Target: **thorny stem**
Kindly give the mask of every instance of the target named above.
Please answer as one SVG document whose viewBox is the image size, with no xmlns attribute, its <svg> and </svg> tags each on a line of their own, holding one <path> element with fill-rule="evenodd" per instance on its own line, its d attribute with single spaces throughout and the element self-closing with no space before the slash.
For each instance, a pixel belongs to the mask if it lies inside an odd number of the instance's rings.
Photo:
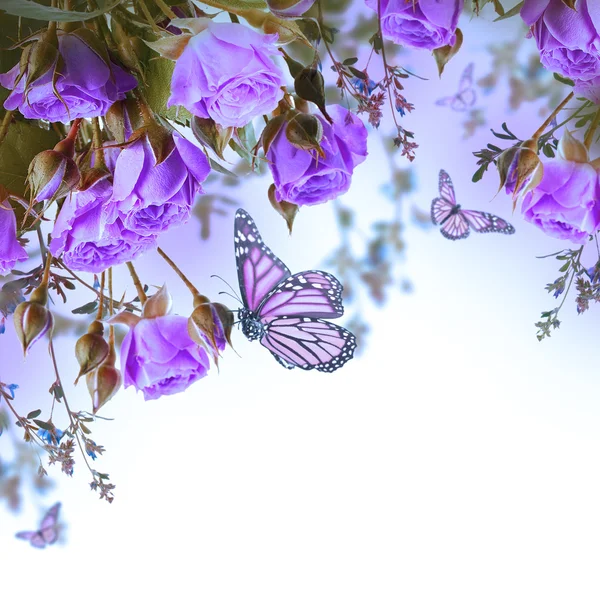
<svg viewBox="0 0 600 600">
<path fill-rule="evenodd" d="M 147 298 L 142 285 L 132 262 L 128 260 L 126 263 L 132 279 L 138 293 L 138 296 L 142 304 L 142 305 L 146 302 Z"/>
<path fill-rule="evenodd" d="M 381 52 L 385 75 L 384 79 L 387 91 L 388 98 L 392 115 L 396 128 L 399 128 L 392 99 L 392 94 L 390 90 L 391 82 L 388 73 L 390 69 L 389 68 L 386 57 L 385 46 L 381 24 L 381 0 L 377 0 L 377 11 L 378 33 L 381 43 Z"/>
<path fill-rule="evenodd" d="M 600 122 L 600 109 L 598 109 L 594 117 L 592 122 L 585 135 L 584 140 L 584 144 L 589 151 L 592 144 L 594 135 L 598 126 Z"/>
<path fill-rule="evenodd" d="M 86 465 L 93 477 L 94 481 L 97 479 L 95 472 L 91 467 L 87 459 L 86 453 L 79 436 L 78 426 L 75 422 L 72 415 L 62 383 L 58 369 L 52 338 L 50 338 L 49 345 L 49 349 L 56 377 L 56 381 L 62 391 L 62 397 L 73 431 L 75 437 Z"/>
<path fill-rule="evenodd" d="M 539 138 L 544 132 L 546 128 L 552 121 L 555 117 L 574 96 L 574 92 L 570 92 L 565 98 L 552 112 L 544 122 L 533 135 L 532 138 L 535 139 Z"/>
<path fill-rule="evenodd" d="M 175 19 L 178 17 L 177 16 L 174 12 L 164 1 L 165 0 L 154 0 L 157 7 L 162 11 L 164 15 L 170 19 Z"/>
<path fill-rule="evenodd" d="M 197 296 L 200 295 L 198 290 L 196 288 L 183 273 L 167 254 L 159 247 L 157 247 L 157 251 L 159 254 L 176 273 L 189 289 L 193 296 Z"/>
<path fill-rule="evenodd" d="M 8 132 L 9 127 L 12 120 L 12 116 L 15 111 L 7 110 L 4 116 L 0 125 L 0 144 L 3 142 Z"/>
<path fill-rule="evenodd" d="M 101 33 L 104 40 L 111 51 L 116 54 L 117 52 L 117 48 L 111 33 L 109 29 L 104 15 L 101 15 L 94 20 Z M 88 6 L 93 10 L 97 9 L 98 6 L 95 0 L 88 0 Z"/>
<path fill-rule="evenodd" d="M 50 252 L 47 252 L 46 257 L 45 265 L 42 280 L 40 286 L 48 286 L 50 272 L 50 268 L 52 261 L 53 258 Z"/>
<path fill-rule="evenodd" d="M 110 267 L 108 271 L 108 288 L 110 297 L 109 308 L 109 315 L 112 316 L 114 308 L 113 303 L 113 276 L 112 267 Z M 114 326 L 110 324 L 109 331 L 109 346 L 112 352 L 114 352 L 115 342 Z"/>
<path fill-rule="evenodd" d="M 590 102 L 584 102 L 580 107 L 573 112 L 570 116 L 550 130 L 543 135 L 542 138 L 550 138 L 553 133 L 565 125 L 574 118 L 579 115 L 579 113 L 590 105 Z"/>
<path fill-rule="evenodd" d="M 100 128 L 99 118 L 97 117 L 92 118 L 93 140 L 95 164 L 94 163 L 95 168 L 102 169 L 106 169 L 106 165 L 104 157 L 104 152 L 103 148 L 102 135 Z"/>
</svg>

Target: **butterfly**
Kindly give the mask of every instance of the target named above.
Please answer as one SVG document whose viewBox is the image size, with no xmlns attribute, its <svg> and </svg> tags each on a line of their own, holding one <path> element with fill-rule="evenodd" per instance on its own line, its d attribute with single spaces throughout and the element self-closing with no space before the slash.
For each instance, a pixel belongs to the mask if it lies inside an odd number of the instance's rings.
<svg viewBox="0 0 600 600">
<path fill-rule="evenodd" d="M 25 531 L 17 533 L 16 536 L 19 539 L 28 540 L 33 547 L 40 548 L 44 548 L 48 545 L 54 544 L 58 538 L 57 516 L 62 503 L 58 502 L 51 507 L 46 513 L 41 523 L 39 530 L 35 531 Z"/>
<path fill-rule="evenodd" d="M 296 367 L 306 370 L 316 369 L 323 372 L 334 372 L 352 358 L 357 344 L 355 337 L 351 332 L 326 320 L 341 317 L 344 311 L 341 296 L 343 288 L 340 282 L 331 274 L 321 271 L 305 271 L 292 275 L 289 269 L 264 243 L 252 217 L 240 208 L 235 215 L 234 244 L 239 284 L 243 306 L 237 313 L 243 333 L 250 341 L 259 340 L 281 365 L 289 369 Z"/>
<path fill-rule="evenodd" d="M 440 197 L 434 199 L 431 206 L 431 218 L 434 225 L 441 225 L 441 232 L 444 237 L 453 240 L 463 239 L 469 236 L 471 226 L 477 233 L 484 233 L 495 232 L 507 234 L 515 233 L 514 227 L 502 218 L 492 214 L 475 210 L 463 210 L 460 205 L 456 203 L 455 194 L 452 182 L 449 175 L 442 169 L 439 174 L 439 189 Z"/>
<path fill-rule="evenodd" d="M 435 104 L 439 106 L 448 106 L 453 110 L 459 112 L 463 112 L 473 107 L 476 101 L 476 93 L 473 84 L 473 75 L 474 63 L 469 63 L 462 74 L 459 83 L 459 90 L 455 95 L 438 99 Z"/>
</svg>

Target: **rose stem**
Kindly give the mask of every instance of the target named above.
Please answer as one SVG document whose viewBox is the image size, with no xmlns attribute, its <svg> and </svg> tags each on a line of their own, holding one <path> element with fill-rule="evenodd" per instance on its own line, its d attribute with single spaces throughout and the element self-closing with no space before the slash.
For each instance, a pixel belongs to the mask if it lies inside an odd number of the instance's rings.
<svg viewBox="0 0 600 600">
<path fill-rule="evenodd" d="M 94 154 L 95 162 L 94 167 L 100 169 L 106 170 L 106 165 L 104 155 L 102 140 L 102 134 L 100 129 L 99 118 L 95 116 L 92 120 L 93 136 Z"/>
<path fill-rule="evenodd" d="M 552 112 L 544 122 L 533 135 L 532 138 L 537 140 L 543 133 L 546 128 L 551 122 L 554 118 L 574 96 L 574 92 L 570 92 L 565 98 Z"/>
<path fill-rule="evenodd" d="M 159 33 L 160 31 L 146 5 L 145 0 L 137 0 L 137 4 L 141 10 L 146 20 L 153 30 L 154 32 Z"/>
<path fill-rule="evenodd" d="M 385 81 L 386 88 L 392 116 L 397 129 L 400 129 L 396 118 L 396 112 L 392 101 L 391 82 L 388 72 L 390 70 L 387 62 L 385 48 L 385 44 L 382 32 L 381 19 L 381 0 L 377 0 L 377 16 L 378 32 L 381 42 L 381 52 L 382 60 L 384 65 Z"/>
<path fill-rule="evenodd" d="M 138 293 L 138 297 L 143 305 L 147 300 L 147 297 L 144 290 L 133 264 L 131 261 L 127 261 L 127 266 L 135 286 Z"/>
<path fill-rule="evenodd" d="M 4 116 L 0 125 L 0 143 L 2 143 L 7 135 L 14 111 L 6 111 Z"/>
<path fill-rule="evenodd" d="M 590 126 L 588 130 L 585 135 L 584 141 L 585 147 L 589 150 L 591 146 L 593 141 L 593 137 L 596 130 L 600 121 L 600 109 L 598 109 Z"/>
<path fill-rule="evenodd" d="M 98 311 L 97 318 L 98 321 L 101 321 L 103 317 L 104 294 L 105 280 L 105 271 L 103 271 L 101 275 L 100 286 L 100 291 Z"/>
<path fill-rule="evenodd" d="M 199 292 L 172 260 L 160 247 L 157 247 L 157 251 L 159 254 L 169 265 L 177 274 L 185 284 L 194 297 L 201 295 Z"/>
<path fill-rule="evenodd" d="M 108 288 L 110 297 L 109 304 L 109 315 L 112 316 L 114 308 L 113 301 L 113 276 L 112 267 L 110 267 L 108 271 Z M 109 347 L 112 353 L 114 352 L 115 342 L 114 327 L 111 323 L 109 330 Z"/>
<path fill-rule="evenodd" d="M 166 16 L 170 19 L 175 19 L 178 17 L 177 16 L 173 11 L 164 1 L 165 0 L 154 0 L 156 5 L 157 5 L 164 14 Z"/>
</svg>

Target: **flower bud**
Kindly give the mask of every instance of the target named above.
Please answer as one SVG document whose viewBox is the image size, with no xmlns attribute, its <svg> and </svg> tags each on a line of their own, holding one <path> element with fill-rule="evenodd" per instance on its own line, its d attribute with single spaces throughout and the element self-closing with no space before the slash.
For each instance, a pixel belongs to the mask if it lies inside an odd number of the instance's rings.
<svg viewBox="0 0 600 600">
<path fill-rule="evenodd" d="M 221 160 L 225 160 L 223 154 L 234 132 L 234 127 L 223 127 L 210 118 L 205 119 L 195 116 L 192 120 L 191 127 L 193 134 L 199 142 L 213 150 Z"/>
<path fill-rule="evenodd" d="M 58 46 L 58 40 L 55 26 L 49 28 L 40 35 L 39 39 L 32 44 L 27 53 L 26 62 L 28 69 L 27 77 L 25 85 L 26 90 L 34 81 L 40 78 L 46 73 L 55 67 L 59 55 Z"/>
<path fill-rule="evenodd" d="M 286 118 L 284 114 L 281 114 L 269 120 L 262 132 L 260 141 L 262 142 L 262 146 L 265 154 L 266 155 L 270 147 L 280 130 L 286 124 Z"/>
<path fill-rule="evenodd" d="M 325 105 L 325 92 L 324 79 L 321 73 L 317 68 L 311 67 L 306 67 L 294 78 L 294 85 L 296 93 L 300 98 L 313 102 L 320 110 L 329 122 L 333 122 L 327 113 Z"/>
<path fill-rule="evenodd" d="M 116 141 L 121 145 L 128 140 L 133 131 L 137 130 L 143 125 L 137 104 L 134 99 L 126 99 L 126 100 L 115 102 L 108 111 L 105 116 L 105 121 L 108 129 Z"/>
<path fill-rule="evenodd" d="M 172 306 L 172 300 L 171 296 L 167 290 L 166 283 L 159 290 L 158 292 L 145 301 L 142 311 L 142 318 L 154 318 L 164 316 L 170 313 Z"/>
<path fill-rule="evenodd" d="M 77 184 L 80 176 L 78 168 L 73 159 L 56 150 L 45 150 L 36 155 L 29 166 L 28 179 L 36 202 L 59 199 L 67 195 Z"/>
<path fill-rule="evenodd" d="M 325 154 L 320 145 L 323 135 L 323 127 L 321 121 L 315 116 L 311 114 L 306 114 L 295 111 L 293 115 L 288 122 L 285 132 L 287 139 L 294 147 L 308 151 L 312 150 L 316 150 L 319 155 L 324 158 Z"/>
<path fill-rule="evenodd" d="M 46 286 L 43 284 L 31 293 L 30 300 L 20 303 L 15 310 L 13 317 L 15 330 L 26 356 L 31 346 L 47 333 L 52 334 L 54 322 L 52 314 L 46 307 L 48 298 Z"/>
<path fill-rule="evenodd" d="M 107 358 L 109 351 L 109 346 L 103 336 L 104 328 L 101 322 L 96 320 L 88 327 L 88 332 L 78 339 L 75 348 L 75 355 L 80 366 L 80 370 L 75 382 L 76 385 L 80 377 L 96 369 Z"/>
<path fill-rule="evenodd" d="M 581 142 L 572 136 L 566 128 L 564 133 L 560 140 L 557 148 L 559 157 L 572 162 L 584 163 L 589 161 L 589 154 L 585 145 Z"/>
<path fill-rule="evenodd" d="M 505 187 L 506 193 L 512 195 L 515 203 L 517 198 L 524 192 L 534 188 L 541 181 L 541 177 L 543 173 L 543 166 L 537 154 L 537 141 L 532 139 L 524 142 L 519 146 L 507 149 L 498 158 L 497 165 L 500 176 L 500 188 Z"/>
<path fill-rule="evenodd" d="M 202 346 L 206 346 L 212 354 L 215 362 L 228 342 L 231 346 L 230 336 L 233 325 L 233 316 L 230 310 L 220 303 L 211 303 L 209 299 L 203 295 L 197 295 L 194 299 L 194 310 L 188 320 L 188 332 L 191 338 L 198 344 Z"/>
<path fill-rule="evenodd" d="M 122 385 L 122 376 L 119 370 L 114 366 L 116 361 L 114 348 L 111 348 L 107 357 L 103 363 L 95 370 L 87 373 L 86 378 L 87 385 L 92 401 L 93 413 L 96 414 L 101 407 L 113 398 Z"/>
<path fill-rule="evenodd" d="M 276 189 L 274 184 L 271 184 L 268 193 L 269 200 L 272 206 L 276 211 L 279 214 L 283 217 L 287 224 L 289 232 L 291 236 L 294 221 L 299 209 L 299 206 L 290 202 L 284 200 L 278 201 L 276 197 Z"/>
<path fill-rule="evenodd" d="M 267 0 L 267 4 L 270 11 L 275 15 L 281 18 L 296 18 L 301 16 L 310 9 L 315 2 L 315 0 Z"/>
</svg>

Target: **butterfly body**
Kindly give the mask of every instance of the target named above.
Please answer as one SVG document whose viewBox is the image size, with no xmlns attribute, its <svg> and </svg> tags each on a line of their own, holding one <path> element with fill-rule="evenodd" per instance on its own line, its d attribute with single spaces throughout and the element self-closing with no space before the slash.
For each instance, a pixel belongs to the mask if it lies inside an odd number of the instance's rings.
<svg viewBox="0 0 600 600">
<path fill-rule="evenodd" d="M 434 199 L 431 206 L 431 218 L 434 225 L 441 225 L 440 231 L 445 238 L 452 240 L 464 239 L 469 236 L 471 228 L 479 233 L 503 233 L 509 235 L 515 233 L 514 227 L 502 218 L 487 212 L 463 209 L 456 201 L 454 189 L 451 179 L 445 171 L 441 170 L 439 176 L 439 190 L 440 196 Z"/>
<path fill-rule="evenodd" d="M 252 218 L 247 212 L 240 209 L 236 212 L 234 240 L 238 277 L 243 305 L 238 314 L 242 331 L 249 341 L 259 340 L 271 353 L 280 364 L 289 369 L 296 367 L 306 370 L 314 369 L 324 372 L 333 372 L 353 357 L 356 341 L 352 333 L 326 320 L 343 316 L 343 309 L 341 297 L 342 285 L 333 275 L 323 271 L 308 271 L 292 274 L 287 267 L 264 243 Z"/>
</svg>

